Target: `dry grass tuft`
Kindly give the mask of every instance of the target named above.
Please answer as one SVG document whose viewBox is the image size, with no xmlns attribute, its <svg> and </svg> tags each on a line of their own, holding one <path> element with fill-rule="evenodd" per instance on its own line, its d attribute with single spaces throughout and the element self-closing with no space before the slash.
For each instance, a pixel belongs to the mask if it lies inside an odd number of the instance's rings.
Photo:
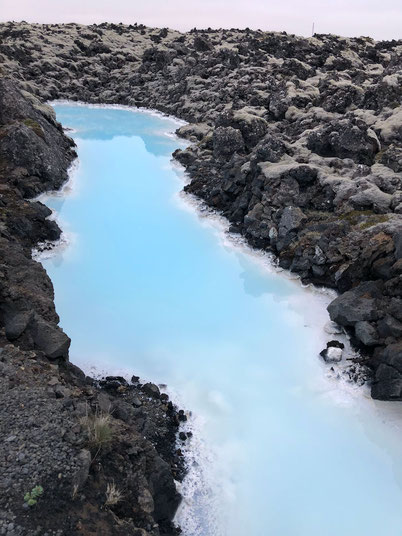
<svg viewBox="0 0 402 536">
<path fill-rule="evenodd" d="M 107 484 L 106 493 L 106 497 L 105 506 L 108 507 L 113 506 L 119 503 L 123 498 L 123 494 L 116 486 L 114 482 L 112 482 Z"/>
<path fill-rule="evenodd" d="M 86 429 L 90 446 L 100 449 L 111 443 L 113 439 L 113 429 L 111 423 L 111 416 L 108 414 L 103 414 L 101 413 L 96 415 L 86 416 L 81 419 L 81 423 Z"/>
</svg>

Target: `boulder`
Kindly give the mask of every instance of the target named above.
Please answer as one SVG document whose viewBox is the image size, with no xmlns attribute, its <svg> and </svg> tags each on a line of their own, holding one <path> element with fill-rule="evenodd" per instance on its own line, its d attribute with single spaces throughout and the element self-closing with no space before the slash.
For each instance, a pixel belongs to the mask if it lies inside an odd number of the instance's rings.
<svg viewBox="0 0 402 536">
<path fill-rule="evenodd" d="M 99 384 L 105 389 L 110 391 L 126 389 L 128 387 L 128 383 L 124 377 L 120 376 L 108 376 L 100 380 Z"/>
<path fill-rule="evenodd" d="M 376 186 L 372 185 L 371 187 L 361 191 L 355 194 L 350 197 L 350 201 L 355 207 L 362 208 L 369 208 L 373 209 L 376 213 L 386 213 L 390 211 L 390 208 L 392 197 L 391 195 L 382 191 Z"/>
<path fill-rule="evenodd" d="M 402 148 L 396 145 L 392 144 L 381 154 L 380 162 L 391 169 L 395 172 L 402 172 Z"/>
<path fill-rule="evenodd" d="M 241 131 L 247 147 L 250 148 L 255 146 L 268 131 L 268 124 L 266 120 L 253 111 L 251 107 L 246 107 L 234 112 L 233 117 L 235 123 Z"/>
<path fill-rule="evenodd" d="M 152 383 L 147 383 L 143 385 L 142 390 L 145 394 L 151 397 L 156 398 L 160 398 L 160 391 L 157 385 L 156 385 Z"/>
<path fill-rule="evenodd" d="M 339 362 L 342 360 L 342 356 L 343 352 L 341 348 L 336 347 L 332 347 L 330 346 L 319 353 L 323 357 L 324 361 L 328 363 Z"/>
<path fill-rule="evenodd" d="M 287 93 L 286 87 L 279 85 L 280 86 L 274 89 L 271 95 L 269 103 L 269 111 L 276 120 L 279 120 L 284 118 L 290 104 L 290 100 Z"/>
<path fill-rule="evenodd" d="M 154 502 L 152 496 L 150 492 L 147 488 L 143 487 L 145 488 L 140 488 L 140 492 L 138 498 L 138 502 L 140 507 L 142 511 L 148 514 L 152 513 L 154 510 Z"/>
<path fill-rule="evenodd" d="M 402 342 L 387 346 L 379 356 L 380 363 L 376 370 L 375 377 L 372 387 L 371 394 L 373 398 L 381 400 L 402 400 Z"/>
<path fill-rule="evenodd" d="M 90 466 L 92 461 L 90 452 L 86 449 L 82 449 L 78 454 L 76 460 L 78 464 L 78 468 L 72 479 L 73 490 L 72 490 L 74 494 L 83 487 L 88 477 L 89 473 Z"/>
<path fill-rule="evenodd" d="M 332 340 L 327 343 L 327 348 L 320 352 L 320 356 L 323 357 L 324 361 L 329 363 L 340 362 L 342 359 L 344 344 L 337 340 Z"/>
<path fill-rule="evenodd" d="M 177 490 L 171 474 L 170 465 L 159 456 L 155 456 L 150 460 L 149 467 L 150 472 L 149 481 L 154 504 L 154 519 L 158 522 L 162 522 L 173 518 L 180 503 L 181 498 Z"/>
<path fill-rule="evenodd" d="M 328 125 L 317 128 L 310 133 L 307 138 L 307 148 L 321 156 L 327 157 L 350 158 L 360 164 L 365 164 L 370 165 L 374 163 L 374 157 L 379 148 L 377 143 L 369 132 L 365 124 L 355 124 L 349 120 L 346 119 L 338 121 L 332 121 Z"/>
<path fill-rule="evenodd" d="M 332 301 L 327 308 L 330 315 L 331 320 L 343 326 L 353 326 L 360 321 L 372 321 L 377 319 L 379 315 L 377 304 L 377 299 L 381 297 L 382 282 L 377 282 L 370 281 L 361 283 L 354 288 L 342 294 Z"/>
<path fill-rule="evenodd" d="M 286 58 L 283 63 L 281 69 L 285 74 L 296 75 L 300 80 L 305 80 L 315 74 L 315 70 L 307 63 L 301 61 L 295 58 Z"/>
<path fill-rule="evenodd" d="M 402 337 L 402 323 L 390 315 L 386 315 L 385 317 L 381 319 L 378 323 L 378 331 L 381 337 L 393 337 L 397 338 Z"/>
<path fill-rule="evenodd" d="M 196 36 L 193 43 L 195 50 L 199 52 L 207 52 L 213 49 L 213 45 L 212 44 L 207 38 L 199 36 Z"/>
<path fill-rule="evenodd" d="M 379 335 L 375 327 L 372 323 L 365 321 L 360 321 L 355 324 L 355 334 L 356 338 L 366 346 L 372 346 L 378 344 Z"/>
<path fill-rule="evenodd" d="M 155 47 L 152 47 L 145 50 L 143 54 L 142 60 L 143 64 L 147 64 L 153 68 L 159 69 L 163 69 L 167 65 L 169 64 L 172 58 L 172 53 L 166 50 Z"/>
<path fill-rule="evenodd" d="M 97 402 L 99 409 L 102 413 L 107 414 L 111 413 L 112 403 L 109 396 L 105 393 L 104 392 L 100 392 L 97 398 Z"/>
<path fill-rule="evenodd" d="M 13 341 L 19 338 L 25 330 L 33 317 L 33 311 L 25 311 L 16 314 L 8 318 L 5 323 L 5 330 L 6 336 L 8 340 Z"/>
<path fill-rule="evenodd" d="M 255 156 L 255 160 L 259 162 L 270 162 L 277 163 L 286 152 L 286 148 L 284 144 L 278 137 L 279 136 L 269 133 L 257 144 L 253 152 Z"/>
<path fill-rule="evenodd" d="M 284 209 L 279 223 L 279 236 L 284 236 L 290 232 L 290 231 L 297 230 L 307 218 L 299 207 L 290 206 Z"/>
<path fill-rule="evenodd" d="M 68 359 L 68 351 L 71 341 L 70 339 L 59 326 L 45 320 L 40 315 L 35 314 L 32 332 L 32 336 L 35 347 L 44 352 L 47 357 L 51 359 L 61 358 Z"/>
<path fill-rule="evenodd" d="M 235 111 L 230 110 L 219 115 L 215 124 L 219 127 L 232 127 L 240 130 L 247 149 L 253 148 L 266 134 L 268 130 L 268 124 L 266 120 L 259 115 L 259 109 L 251 107 L 245 107 Z"/>
<path fill-rule="evenodd" d="M 212 127 L 206 123 L 198 123 L 194 124 L 188 124 L 184 125 L 176 130 L 176 134 L 180 137 L 188 139 L 190 138 L 194 138 L 200 141 L 207 135 L 212 131 Z"/>
</svg>

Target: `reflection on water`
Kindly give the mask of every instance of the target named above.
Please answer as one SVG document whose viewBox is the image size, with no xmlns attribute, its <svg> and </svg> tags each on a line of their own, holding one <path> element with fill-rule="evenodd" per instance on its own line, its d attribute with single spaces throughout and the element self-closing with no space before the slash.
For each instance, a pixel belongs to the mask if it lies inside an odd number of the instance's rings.
<svg viewBox="0 0 402 536">
<path fill-rule="evenodd" d="M 50 195 L 45 202 L 57 211 L 71 243 L 44 263 L 54 282 L 57 308 L 63 327 L 72 338 L 71 358 L 74 362 L 135 371 L 143 377 L 168 384 L 195 414 L 197 430 L 191 446 L 194 465 L 184 486 L 185 500 L 178 516 L 187 536 L 350 536 L 402 536 L 402 518 L 400 405 L 379 404 L 365 397 L 365 391 L 357 391 L 325 377 L 325 367 L 317 357 L 326 340 L 322 329 L 328 319 L 325 308 L 328 298 L 264 267 L 260 259 L 223 243 L 216 226 L 181 207 L 176 196 L 183 185 L 170 163 L 170 154 L 181 142 L 161 134 L 177 127 L 174 121 L 128 111 L 63 105 L 55 106 L 59 120 L 74 129 L 80 160 L 71 191 L 65 198 Z"/>
</svg>

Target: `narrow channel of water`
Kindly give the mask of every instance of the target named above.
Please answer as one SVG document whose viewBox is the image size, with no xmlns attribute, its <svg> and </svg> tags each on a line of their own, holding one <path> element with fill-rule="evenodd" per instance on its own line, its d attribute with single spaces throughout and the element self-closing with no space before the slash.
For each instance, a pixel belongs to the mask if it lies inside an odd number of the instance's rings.
<svg viewBox="0 0 402 536">
<path fill-rule="evenodd" d="M 183 488 L 185 499 L 178 515 L 186 536 L 402 536 L 402 508 L 401 405 L 374 403 L 363 389 L 354 389 L 326 377 L 326 369 L 317 356 L 327 340 L 322 328 L 328 320 L 325 308 L 328 298 L 267 267 L 259 256 L 254 256 L 224 240 L 219 227 L 190 209 L 179 194 L 184 180 L 171 161 L 171 152 L 182 143 L 165 133 L 176 129 L 175 121 L 143 112 L 57 103 L 56 114 L 64 126 L 71 127 L 78 146 L 79 162 L 71 187 L 61 195 L 48 195 L 43 200 L 56 211 L 70 243 L 43 261 L 55 286 L 56 304 L 63 328 L 72 337 L 71 360 L 81 366 L 112 370 L 123 369 L 164 384 L 179 394 L 183 405 L 193 411 L 196 434 L 189 446 L 194 463 Z"/>
</svg>

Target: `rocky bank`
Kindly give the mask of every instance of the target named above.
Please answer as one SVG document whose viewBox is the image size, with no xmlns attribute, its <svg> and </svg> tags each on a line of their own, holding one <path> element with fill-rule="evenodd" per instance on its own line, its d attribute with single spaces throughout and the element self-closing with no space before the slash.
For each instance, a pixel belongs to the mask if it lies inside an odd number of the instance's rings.
<svg viewBox="0 0 402 536">
<path fill-rule="evenodd" d="M 180 532 L 171 523 L 181 499 L 174 482 L 184 476 L 183 462 L 176 445 L 179 423 L 187 418 L 182 411 L 178 411 L 155 384 L 141 384 L 135 376 L 129 384 L 124 378 L 109 377 L 99 381 L 90 378 L 68 361 L 69 338 L 58 325 L 59 319 L 54 306 L 53 286 L 41 264 L 32 259 L 32 248 L 39 242 L 58 240 L 60 232 L 57 224 L 49 218 L 50 210 L 38 201 L 26 201 L 42 192 L 59 188 L 68 179 L 68 168 L 75 157 L 74 142 L 65 135 L 52 110 L 29 93 L 19 91 L 12 80 L 0 77 L 0 388 L 0 533 L 9 536 L 58 535 L 95 535 L 172 536 Z M 188 438 L 182 431 L 180 435 L 182 442 Z"/>
<path fill-rule="evenodd" d="M 82 400 L 96 417 L 102 389 L 67 363 L 69 339 L 60 329 L 54 307 L 52 285 L 42 267 L 31 259 L 31 248 L 39 241 L 57 239 L 60 232 L 42 203 L 26 201 L 44 190 L 58 188 L 64 181 L 75 150 L 45 102 L 56 98 L 153 108 L 189 121 L 177 133 L 193 142 L 189 149 L 176 151 L 174 157 L 184 165 L 191 180 L 185 189 L 230 220 L 232 232 L 241 233 L 252 246 L 276 253 L 279 265 L 299 274 L 303 281 L 338 289 L 339 295 L 328 307 L 331 318 L 350 333 L 372 375 L 372 397 L 387 400 L 402 400 L 402 41 L 376 42 L 367 37 L 348 39 L 325 34 L 303 39 L 290 34 L 243 30 L 194 30 L 188 33 L 123 24 L 77 25 L 31 25 L 23 22 L 0 24 L 0 101 L 1 241 L 0 318 L 4 348 L 0 359 L 18 375 L 28 366 L 50 371 L 56 379 L 44 375 L 38 400 L 61 409 L 54 421 L 66 414 L 82 431 Z M 170 507 L 161 516 L 150 470 L 147 446 L 140 456 L 144 486 L 154 506 L 142 506 L 142 493 L 126 484 L 140 510 L 107 506 L 97 510 L 97 523 L 112 517 L 139 526 L 131 534 L 166 533 L 169 524 L 176 505 L 171 473 L 165 472 Z M 160 398 L 150 399 L 150 408 L 133 408 L 132 394 L 143 391 L 136 385 L 119 384 L 112 394 L 118 407 L 121 397 L 129 396 L 127 412 L 113 414 L 114 425 L 127 439 L 157 407 L 172 413 L 175 427 L 179 416 Z M 92 453 L 79 430 L 77 446 L 63 437 L 67 453 L 79 446 L 82 459 L 92 460 L 84 488 L 74 496 L 87 505 L 96 492 L 104 497 L 109 479 L 107 465 L 98 471 L 100 454 Z M 167 440 L 156 442 L 152 435 L 145 439 L 154 456 L 176 469 L 170 426 Z M 19 486 L 17 493 L 11 496 L 3 511 L 14 512 L 21 527 L 25 527 Z M 130 456 L 121 441 L 122 471 Z M 60 397 L 60 387 L 80 394 Z M 74 519 L 88 519 L 79 505 Z M 24 394 L 24 380 L 13 384 Z M 105 461 L 115 451 L 101 450 Z M 72 476 L 80 462 L 69 463 Z M 39 499 L 37 513 L 48 503 Z M 169 445 L 168 453 L 160 449 L 161 443 Z M 117 521 L 107 529 L 119 530 Z"/>
</svg>

